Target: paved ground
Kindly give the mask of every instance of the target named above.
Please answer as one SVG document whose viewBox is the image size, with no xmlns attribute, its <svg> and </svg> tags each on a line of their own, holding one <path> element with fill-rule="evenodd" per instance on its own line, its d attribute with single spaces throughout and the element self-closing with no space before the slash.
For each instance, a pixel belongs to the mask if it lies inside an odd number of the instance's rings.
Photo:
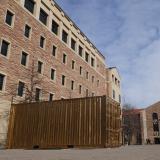
<svg viewBox="0 0 160 160">
<path fill-rule="evenodd" d="M 84 150 L 80 149 L 50 150 L 38 150 L 34 151 L 30 150 L 0 150 L 0 160 L 160 160 L 160 145 L 150 145 L 146 146 L 128 146 L 115 149 L 90 149 Z"/>
</svg>

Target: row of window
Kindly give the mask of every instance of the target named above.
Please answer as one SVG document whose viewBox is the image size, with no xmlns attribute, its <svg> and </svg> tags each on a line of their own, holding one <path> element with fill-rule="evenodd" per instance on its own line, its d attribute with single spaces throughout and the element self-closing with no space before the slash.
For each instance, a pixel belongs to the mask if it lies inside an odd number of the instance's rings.
<svg viewBox="0 0 160 160">
<path fill-rule="evenodd" d="M 112 92 L 112 97 L 115 101 L 116 97 L 116 93 L 114 89 Z M 119 103 L 121 103 L 121 95 L 118 96 Z"/>
<path fill-rule="evenodd" d="M 34 8 L 35 2 L 32 0 L 25 0 L 25 2 L 24 7 L 32 13 L 34 12 Z M 48 15 L 42 8 L 40 10 L 39 19 L 45 26 L 47 23 Z M 6 19 L 6 21 L 5 21 L 9 26 L 13 26 L 13 23 L 14 15 L 11 11 L 7 10 Z M 95 67 L 95 60 L 92 56 L 90 59 L 90 56 L 88 52 L 85 52 L 84 58 L 85 56 L 85 60 L 88 64 L 90 61 L 91 66 L 94 67 Z M 53 19 L 52 21 L 52 29 L 51 29 L 53 33 L 57 35 L 58 34 L 59 26 Z M 25 25 L 25 29 L 24 34 L 27 38 L 30 38 L 31 36 L 31 27 L 29 25 Z M 64 30 L 62 30 L 62 40 L 64 43 L 68 43 L 68 33 Z M 71 40 L 71 46 L 70 46 L 75 52 L 76 50 L 76 46 L 77 46 L 76 42 L 72 37 Z M 45 38 L 41 36 L 40 41 L 40 46 L 41 48 L 45 48 Z M 84 51 L 83 47 L 79 45 L 78 48 L 78 52 L 79 56 L 83 57 L 83 53 Z M 56 49 L 54 45 L 53 51 L 53 53 Z"/>
<path fill-rule="evenodd" d="M 2 40 L 1 46 L 1 50 L 0 54 L 4 55 L 2 56 L 7 56 L 9 51 L 10 45 L 10 43 L 5 40 Z M 21 63 L 23 66 L 27 66 L 28 62 L 28 54 L 26 52 L 22 51 L 21 59 Z M 43 66 L 43 62 L 39 61 L 38 62 L 38 72 L 41 73 L 42 73 Z M 55 70 L 53 69 L 51 69 L 51 79 L 54 80 L 55 78 Z M 63 60 L 62 60 L 65 65 L 67 61 L 67 55 L 65 54 L 63 54 Z M 75 67 L 75 62 L 73 59 L 71 63 L 71 67 L 74 71 Z M 79 73 L 81 76 L 83 72 L 83 68 L 81 65 L 79 68 Z M 87 70 L 86 72 L 86 76 L 85 74 L 86 79 L 89 79 L 89 74 Z M 94 83 L 95 79 L 95 78 L 93 75 L 91 78 L 92 83 Z M 56 55 L 55 54 L 56 52 L 56 48 L 54 47 L 53 47 L 54 48 L 52 54 Z M 99 85 L 99 80 L 97 80 L 97 88 Z"/>
<path fill-rule="evenodd" d="M 112 73 L 112 82 L 114 82 L 119 88 L 120 86 L 120 82 Z"/>
<path fill-rule="evenodd" d="M 25 83 L 21 81 L 19 81 L 18 85 L 17 94 L 19 97 L 23 97 L 24 96 L 25 88 Z M 0 91 L 4 90 L 4 87 L 5 75 L 4 75 L 0 73 Z M 42 90 L 40 88 L 36 88 L 35 93 L 35 100 L 38 101 L 40 100 L 40 97 L 42 93 Z M 63 74 L 62 77 L 62 85 L 65 85 L 66 78 Z M 73 81 L 71 81 L 71 90 L 75 90 L 74 89 L 75 82 Z M 52 101 L 53 99 L 54 94 L 52 93 L 50 93 L 49 96 L 49 100 Z M 79 87 L 78 90 L 79 90 L 79 94 L 82 94 L 82 85 L 77 86 Z M 89 91 L 90 90 L 86 89 L 86 96 L 89 96 Z M 95 93 L 92 92 L 92 96 L 95 96 Z"/>
</svg>

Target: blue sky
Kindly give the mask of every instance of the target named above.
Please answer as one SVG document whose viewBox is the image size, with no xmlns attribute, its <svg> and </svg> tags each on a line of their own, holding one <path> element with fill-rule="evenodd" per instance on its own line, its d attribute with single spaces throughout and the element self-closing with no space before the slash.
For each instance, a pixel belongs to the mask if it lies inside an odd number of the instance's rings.
<svg viewBox="0 0 160 160">
<path fill-rule="evenodd" d="M 104 54 L 106 58 L 106 62 L 108 66 L 118 66 L 122 79 L 123 102 L 127 103 L 131 103 L 137 107 L 145 107 L 160 100 L 160 0 L 91 0 L 56 0 L 56 1 L 87 36 L 97 47 Z"/>
</svg>

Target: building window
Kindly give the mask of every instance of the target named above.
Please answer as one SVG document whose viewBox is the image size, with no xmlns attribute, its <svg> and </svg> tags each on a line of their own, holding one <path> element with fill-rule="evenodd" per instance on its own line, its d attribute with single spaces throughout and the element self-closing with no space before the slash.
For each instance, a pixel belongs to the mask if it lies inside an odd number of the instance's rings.
<svg viewBox="0 0 160 160">
<path fill-rule="evenodd" d="M 35 3 L 33 0 L 25 0 L 24 7 L 33 14 L 34 13 L 34 9 Z"/>
<path fill-rule="evenodd" d="M 86 51 L 85 53 L 85 61 L 88 62 L 89 62 L 89 55 Z"/>
<path fill-rule="evenodd" d="M 71 81 L 71 90 L 75 89 L 74 88 L 74 81 Z"/>
<path fill-rule="evenodd" d="M 115 99 L 115 90 L 113 90 L 113 99 Z"/>
<path fill-rule="evenodd" d="M 82 75 L 82 67 L 80 65 L 80 75 Z"/>
<path fill-rule="evenodd" d="M 44 48 L 45 42 L 45 38 L 41 36 L 40 39 L 40 47 L 43 48 Z"/>
<path fill-rule="evenodd" d="M 13 20 L 13 18 L 14 14 L 8 10 L 7 11 L 6 18 L 5 22 L 10 26 L 12 26 Z"/>
<path fill-rule="evenodd" d="M 55 80 L 55 69 L 51 69 L 51 80 Z"/>
<path fill-rule="evenodd" d="M 89 74 L 87 70 L 86 73 L 86 79 L 89 79 Z"/>
<path fill-rule="evenodd" d="M 83 49 L 80 45 L 79 48 L 79 56 L 83 57 Z"/>
<path fill-rule="evenodd" d="M 53 45 L 52 50 L 52 55 L 55 56 L 56 56 L 57 47 Z"/>
<path fill-rule="evenodd" d="M 112 75 L 112 82 L 114 82 L 114 75 Z"/>
<path fill-rule="evenodd" d="M 75 52 L 76 46 L 76 41 L 75 40 L 71 38 L 71 47 Z"/>
<path fill-rule="evenodd" d="M 76 61 L 72 60 L 72 68 L 74 71 L 75 67 L 75 62 Z"/>
<path fill-rule="evenodd" d="M 89 95 L 89 92 L 87 88 L 86 90 L 86 97 L 90 96 Z"/>
<path fill-rule="evenodd" d="M 58 32 L 59 26 L 53 19 L 52 22 L 52 32 L 57 35 L 58 35 Z"/>
<path fill-rule="evenodd" d="M 93 75 L 92 77 L 92 83 L 94 83 L 94 79 L 95 79 Z"/>
<path fill-rule="evenodd" d="M 159 132 L 159 128 L 158 115 L 157 113 L 153 113 L 152 115 L 153 125 L 153 131 L 155 132 Z"/>
<path fill-rule="evenodd" d="M 24 52 L 22 52 L 21 60 L 21 64 L 25 66 L 27 65 L 27 60 L 28 54 Z"/>
<path fill-rule="evenodd" d="M 92 92 L 92 97 L 96 96 L 94 95 L 96 94 Z"/>
<path fill-rule="evenodd" d="M 82 92 L 82 87 L 83 86 L 79 85 L 79 94 L 83 93 Z"/>
<path fill-rule="evenodd" d="M 119 103 L 121 103 L 121 95 L 119 95 Z"/>
<path fill-rule="evenodd" d="M 4 40 L 2 40 L 1 49 L 1 53 L 3 56 L 7 56 L 8 54 L 9 47 L 10 43 Z"/>
<path fill-rule="evenodd" d="M 100 81 L 98 79 L 97 81 L 97 87 L 99 87 L 99 85 Z"/>
<path fill-rule="evenodd" d="M 63 54 L 63 63 L 66 64 L 66 60 L 67 58 L 66 54 Z"/>
<path fill-rule="evenodd" d="M 42 71 L 43 63 L 40 61 L 38 61 L 38 71 L 37 69 L 38 73 L 40 73 L 41 75 Z"/>
<path fill-rule="evenodd" d="M 91 66 L 94 67 L 95 65 L 95 59 L 93 58 L 91 58 Z"/>
<path fill-rule="evenodd" d="M 49 101 L 53 101 L 54 95 L 55 94 L 50 93 L 49 96 Z"/>
<path fill-rule="evenodd" d="M 48 14 L 42 9 L 40 9 L 40 11 L 39 20 L 45 25 L 47 25 Z"/>
<path fill-rule="evenodd" d="M 66 43 L 68 42 L 68 36 L 67 31 L 66 33 L 63 29 L 62 34 L 62 41 Z"/>
<path fill-rule="evenodd" d="M 40 100 L 41 89 L 37 88 L 36 89 L 35 96 L 35 100 L 38 101 Z"/>
<path fill-rule="evenodd" d="M 31 27 L 27 25 L 25 25 L 25 32 L 24 33 L 25 37 L 29 38 L 30 37 Z"/>
<path fill-rule="evenodd" d="M 4 75 L 0 73 L 0 91 L 2 91 L 4 87 L 4 83 L 5 75 Z"/>
<path fill-rule="evenodd" d="M 20 81 L 18 85 L 18 96 L 23 97 L 25 85 L 26 84 Z"/>
<path fill-rule="evenodd" d="M 65 78 L 66 78 L 63 74 L 62 77 L 62 84 L 64 87 L 65 83 Z"/>
</svg>

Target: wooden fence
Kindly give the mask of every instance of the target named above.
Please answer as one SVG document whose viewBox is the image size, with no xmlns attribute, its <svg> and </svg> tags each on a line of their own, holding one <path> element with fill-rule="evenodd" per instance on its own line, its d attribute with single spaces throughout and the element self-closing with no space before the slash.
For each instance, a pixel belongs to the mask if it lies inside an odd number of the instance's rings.
<svg viewBox="0 0 160 160">
<path fill-rule="evenodd" d="M 22 104 L 12 105 L 11 109 L 9 125 L 8 137 L 7 148 L 12 149 L 25 148 L 23 149 L 41 148 L 45 149 L 50 148 L 57 148 L 80 147 L 114 147 L 120 145 L 120 109 L 119 104 L 112 101 L 105 96 L 101 97 L 95 97 L 75 99 L 63 100 L 56 101 L 50 102 L 44 102 L 28 104 Z"/>
</svg>

